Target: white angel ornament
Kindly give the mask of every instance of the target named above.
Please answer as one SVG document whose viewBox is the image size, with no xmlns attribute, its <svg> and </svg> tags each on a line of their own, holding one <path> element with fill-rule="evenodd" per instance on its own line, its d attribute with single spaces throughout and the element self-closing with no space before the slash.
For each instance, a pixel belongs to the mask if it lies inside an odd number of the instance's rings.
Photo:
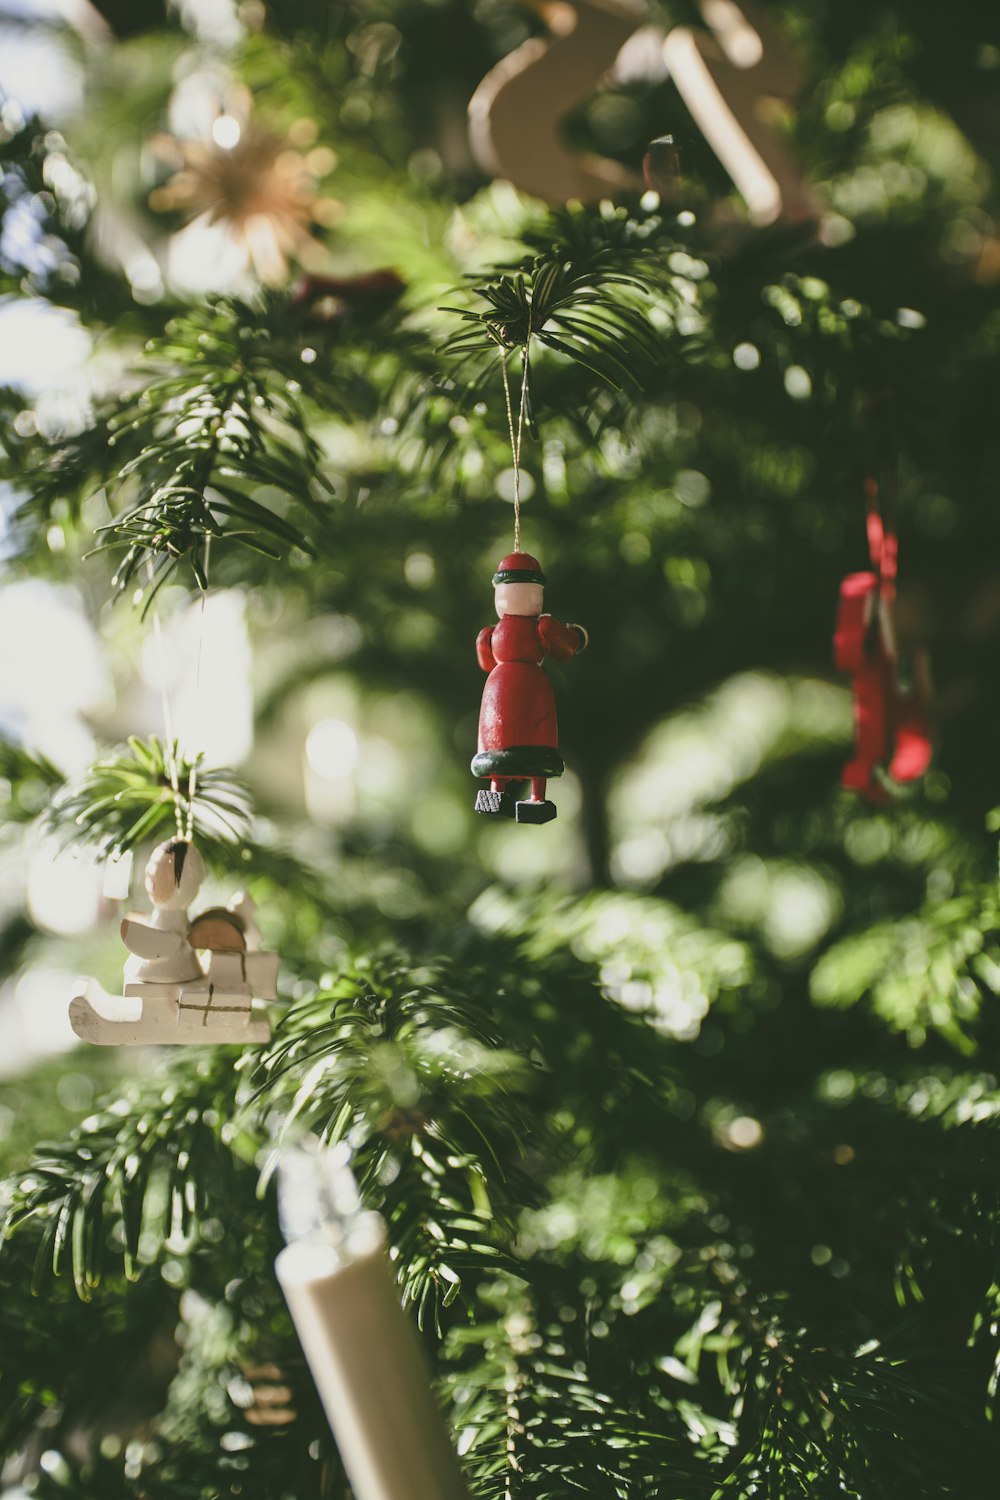
<svg viewBox="0 0 1000 1500">
<path fill-rule="evenodd" d="M 276 999 L 278 956 L 262 951 L 251 898 L 240 892 L 227 907 L 210 909 L 191 921 L 187 912 L 204 879 L 204 864 L 193 842 L 176 837 L 157 846 L 146 867 L 145 886 L 153 908 L 151 913 L 129 913 L 121 923 L 121 937 L 131 956 L 125 962 L 123 996 L 109 996 L 93 981 L 87 981 L 83 993 L 72 1000 L 69 1013 L 74 1032 L 83 1039 L 100 1045 L 136 1045 L 162 1043 L 231 1042 L 267 1042 L 271 1030 L 264 1010 L 253 1008 L 253 1001 Z"/>
</svg>

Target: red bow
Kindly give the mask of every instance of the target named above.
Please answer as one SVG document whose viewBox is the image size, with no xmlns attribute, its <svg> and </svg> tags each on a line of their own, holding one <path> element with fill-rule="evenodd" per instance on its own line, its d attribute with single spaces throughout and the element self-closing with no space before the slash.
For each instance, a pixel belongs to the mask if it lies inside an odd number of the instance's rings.
<svg viewBox="0 0 1000 1500">
<path fill-rule="evenodd" d="M 912 686 L 901 685 L 895 631 L 895 587 L 898 545 L 894 529 L 882 519 L 877 481 L 870 479 L 864 484 L 868 501 L 867 532 L 873 570 L 850 574 L 842 581 L 834 646 L 836 666 L 853 677 L 855 732 L 855 754 L 842 773 L 841 784 L 875 803 L 886 803 L 926 773 L 933 753 L 928 720 L 929 678 L 926 652 L 919 650 L 912 653 Z"/>
</svg>

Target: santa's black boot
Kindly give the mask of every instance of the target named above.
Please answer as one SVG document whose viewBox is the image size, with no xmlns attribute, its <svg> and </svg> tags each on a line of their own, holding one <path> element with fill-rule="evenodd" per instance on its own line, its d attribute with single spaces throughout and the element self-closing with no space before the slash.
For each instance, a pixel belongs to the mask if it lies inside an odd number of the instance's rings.
<svg viewBox="0 0 1000 1500">
<path fill-rule="evenodd" d="M 555 804 L 545 799 L 546 778 L 532 778 L 531 798 L 516 802 L 516 822 L 528 824 L 542 824 L 555 819 L 557 812 Z"/>
<path fill-rule="evenodd" d="M 513 819 L 516 815 L 517 804 L 508 789 L 508 782 L 494 777 L 489 790 L 482 789 L 477 792 L 475 803 L 475 812 L 495 816 L 501 816 Z"/>
</svg>

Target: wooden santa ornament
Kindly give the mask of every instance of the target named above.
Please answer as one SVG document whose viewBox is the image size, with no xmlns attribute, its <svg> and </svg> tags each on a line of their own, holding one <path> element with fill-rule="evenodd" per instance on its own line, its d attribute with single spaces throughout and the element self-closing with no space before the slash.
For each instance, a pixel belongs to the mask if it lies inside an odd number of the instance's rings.
<svg viewBox="0 0 1000 1500">
<path fill-rule="evenodd" d="M 489 674 L 483 694 L 479 725 L 478 752 L 470 765 L 475 776 L 489 780 L 491 786 L 476 793 L 475 810 L 480 813 L 511 818 L 520 823 L 544 823 L 556 818 L 556 806 L 546 799 L 546 779 L 561 775 L 565 766 L 558 749 L 557 717 L 553 689 L 541 663 L 547 655 L 559 661 L 568 660 L 586 647 L 589 638 L 583 626 L 563 623 L 542 611 L 545 577 L 536 558 L 517 550 L 502 559 L 493 578 L 498 625 L 483 628 L 477 639 L 478 664 Z M 529 797 L 518 801 L 509 788 L 524 780 L 532 783 Z"/>
<path fill-rule="evenodd" d="M 101 1045 L 129 1045 L 223 1041 L 233 1043 L 268 1041 L 271 1027 L 263 1010 L 254 1011 L 252 1001 L 276 999 L 278 956 L 262 952 L 251 899 L 240 892 L 226 908 L 212 908 L 190 922 L 187 912 L 204 879 L 204 864 L 193 842 L 177 837 L 156 847 L 146 867 L 145 884 L 153 909 L 151 914 L 130 913 L 121 923 L 121 937 L 130 955 L 125 964 L 123 996 L 108 996 L 94 981 L 87 981 L 83 993 L 72 1000 L 69 1013 L 74 1032 L 84 1040 Z"/>
<path fill-rule="evenodd" d="M 869 548 L 873 569 L 847 575 L 841 585 L 834 649 L 837 669 L 852 676 L 856 751 L 842 773 L 841 784 L 876 805 L 888 802 L 926 774 L 933 751 L 928 719 L 929 671 L 925 651 L 912 651 L 909 683 L 902 679 L 895 628 L 895 585 L 898 543 L 893 528 L 884 524 L 880 509 L 878 486 L 873 479 L 867 482 Z"/>
</svg>

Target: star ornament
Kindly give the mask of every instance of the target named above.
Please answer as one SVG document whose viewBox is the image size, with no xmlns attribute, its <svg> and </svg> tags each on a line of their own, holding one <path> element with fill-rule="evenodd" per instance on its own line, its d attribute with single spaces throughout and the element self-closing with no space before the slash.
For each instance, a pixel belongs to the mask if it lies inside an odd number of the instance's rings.
<svg viewBox="0 0 1000 1500">
<path fill-rule="evenodd" d="M 312 232 L 314 226 L 329 227 L 338 217 L 340 204 L 320 192 L 320 184 L 336 164 L 335 153 L 323 146 L 300 149 L 315 139 L 316 127 L 310 120 L 299 121 L 284 137 L 251 119 L 234 114 L 220 114 L 212 126 L 211 137 L 180 140 L 173 136 L 160 136 L 152 143 L 160 156 L 177 169 L 163 185 L 150 194 L 150 206 L 156 210 L 183 214 L 189 231 L 215 229 L 237 245 L 261 282 L 271 286 L 286 283 L 292 261 L 314 269 L 326 260 L 325 250 Z"/>
</svg>

